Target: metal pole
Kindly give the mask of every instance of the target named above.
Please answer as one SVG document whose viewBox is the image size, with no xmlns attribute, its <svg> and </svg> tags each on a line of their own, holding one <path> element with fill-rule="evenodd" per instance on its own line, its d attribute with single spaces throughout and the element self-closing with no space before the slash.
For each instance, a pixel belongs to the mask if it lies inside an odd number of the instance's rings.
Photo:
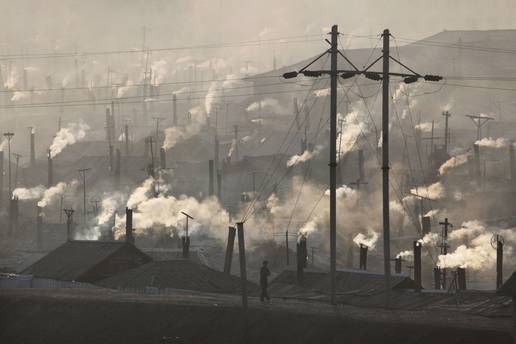
<svg viewBox="0 0 516 344">
<path fill-rule="evenodd" d="M 246 262 L 245 250 L 244 233 L 244 227 L 242 222 L 238 222 L 237 225 L 238 242 L 239 250 L 240 272 L 241 281 L 242 285 L 242 305 L 245 311 L 248 307 L 247 289 L 247 285 Z"/>
<path fill-rule="evenodd" d="M 390 288 L 390 281 L 391 277 L 390 264 L 390 228 L 389 205 L 389 100 L 389 47 L 390 33 L 388 29 L 385 29 L 383 33 L 383 69 L 382 84 L 383 88 L 382 97 L 382 161 L 383 191 L 383 219 L 384 261 L 385 287 L 387 292 Z"/>
<path fill-rule="evenodd" d="M 288 229 L 285 233 L 286 247 L 286 264 L 288 267 L 289 263 L 289 246 L 288 233 Z"/>
<path fill-rule="evenodd" d="M 337 164 L 336 159 L 337 119 L 337 65 L 338 43 L 338 26 L 333 24 L 331 34 L 331 84 L 330 107 L 330 164 L 330 223 L 330 282 L 331 304 L 336 304 L 336 168 Z"/>
</svg>

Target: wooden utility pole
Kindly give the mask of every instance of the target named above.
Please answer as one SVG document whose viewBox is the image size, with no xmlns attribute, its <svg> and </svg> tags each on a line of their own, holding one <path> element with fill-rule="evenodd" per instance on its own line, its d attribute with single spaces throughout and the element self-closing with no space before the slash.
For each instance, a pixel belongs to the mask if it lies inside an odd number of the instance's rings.
<svg viewBox="0 0 516 344">
<path fill-rule="evenodd" d="M 67 208 L 63 209 L 67 217 L 67 241 L 71 241 L 72 232 L 73 220 L 73 216 L 74 210 L 73 208 L 65 209 Z"/>
<path fill-rule="evenodd" d="M 238 244 L 239 250 L 240 275 L 241 280 L 242 292 L 242 305 L 245 311 L 248 307 L 247 283 L 246 262 L 245 250 L 244 231 L 244 224 L 240 221 L 237 225 Z"/>
<path fill-rule="evenodd" d="M 494 118 L 486 116 L 478 115 L 466 115 L 466 117 L 470 118 L 475 126 L 477 130 L 477 140 L 479 140 L 482 138 L 481 131 L 482 127 L 490 120 L 494 120 Z"/>
</svg>

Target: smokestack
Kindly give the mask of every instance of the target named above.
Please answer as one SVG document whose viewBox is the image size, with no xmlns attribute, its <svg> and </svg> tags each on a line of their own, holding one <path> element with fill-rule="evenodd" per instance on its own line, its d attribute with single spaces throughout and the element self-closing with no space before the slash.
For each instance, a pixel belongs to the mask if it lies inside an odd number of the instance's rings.
<svg viewBox="0 0 516 344">
<path fill-rule="evenodd" d="M 496 264 L 496 290 L 499 290 L 503 283 L 503 250 L 504 242 L 501 236 L 497 235 L 497 244 L 496 249 L 497 253 Z"/>
<path fill-rule="evenodd" d="M 307 241 L 306 236 L 302 235 L 301 234 L 298 241 L 296 246 L 297 260 L 296 259 L 297 265 L 297 279 L 298 283 L 302 283 L 303 282 L 304 274 L 304 269 L 306 268 L 307 262 Z"/>
<path fill-rule="evenodd" d="M 217 196 L 220 203 L 222 203 L 222 172 L 219 170 L 217 170 Z"/>
<path fill-rule="evenodd" d="M 126 207 L 126 226 L 125 241 L 129 243 L 134 244 L 135 240 L 133 234 L 133 210 L 129 208 Z"/>
<path fill-rule="evenodd" d="M 233 154 L 232 160 L 236 161 L 239 159 L 238 144 L 238 125 L 234 125 L 234 132 L 235 148 Z"/>
<path fill-rule="evenodd" d="M 224 266 L 224 273 L 228 274 L 229 275 L 231 271 L 231 267 L 233 254 L 234 246 L 234 242 L 236 234 L 236 228 L 234 227 L 229 227 L 228 234 L 228 239 L 226 252 Z"/>
<path fill-rule="evenodd" d="M 368 248 L 366 245 L 360 244 L 360 256 L 359 269 L 363 270 L 367 270 L 367 256 Z"/>
<path fill-rule="evenodd" d="M 418 241 L 414 241 L 413 247 L 414 249 L 414 272 L 415 290 L 416 292 L 420 292 L 422 288 L 422 271 L 421 250 L 421 243 Z"/>
<path fill-rule="evenodd" d="M 213 196 L 214 194 L 214 160 L 209 160 L 209 189 L 208 194 L 209 196 Z"/>
<path fill-rule="evenodd" d="M 30 165 L 32 168 L 35 164 L 35 135 L 34 128 L 31 128 L 30 133 Z"/>
<path fill-rule="evenodd" d="M 160 148 L 160 168 L 163 169 L 161 170 L 166 169 L 166 152 L 164 148 Z"/>
<path fill-rule="evenodd" d="M 514 146 L 514 142 L 512 142 L 509 144 L 509 148 L 510 168 L 510 178 L 511 184 L 513 187 L 516 183 L 516 156 Z"/>
<path fill-rule="evenodd" d="M 360 182 L 365 180 L 364 165 L 364 153 L 362 149 L 358 150 L 358 170 Z"/>
<path fill-rule="evenodd" d="M 115 166 L 114 168 L 115 184 L 117 188 L 120 184 L 121 164 L 121 154 L 120 149 L 117 148 L 116 150 L 115 159 Z"/>
<path fill-rule="evenodd" d="M 423 236 L 431 232 L 431 218 L 428 216 L 423 216 L 422 219 L 422 232 Z"/>
<path fill-rule="evenodd" d="M 112 174 L 115 169 L 114 167 L 113 154 L 113 146 L 110 142 L 109 147 L 108 153 L 109 155 L 109 170 Z"/>
<path fill-rule="evenodd" d="M 456 277 L 457 275 L 457 286 L 458 290 L 462 290 L 460 291 L 466 290 L 466 272 L 465 268 L 458 267 Z"/>
<path fill-rule="evenodd" d="M 48 151 L 48 176 L 47 187 L 49 187 L 53 186 L 53 160 L 52 158 L 50 148 Z"/>
<path fill-rule="evenodd" d="M 125 136 L 125 147 L 126 155 L 129 155 L 129 127 L 126 123 L 124 130 Z"/>
<path fill-rule="evenodd" d="M 172 98 L 173 106 L 173 125 L 176 126 L 178 125 L 177 108 L 177 98 L 176 94 L 173 94 Z"/>
<path fill-rule="evenodd" d="M 354 264 L 354 249 L 353 234 L 349 234 L 348 237 L 348 243 L 347 262 L 347 267 L 349 268 L 353 268 Z"/>
<path fill-rule="evenodd" d="M 112 141 L 111 133 L 111 130 L 110 125 L 111 127 L 110 111 L 109 107 L 106 107 L 105 117 L 106 117 L 105 121 L 106 129 L 106 140 L 107 140 L 110 145 Z"/>
<path fill-rule="evenodd" d="M 37 234 L 36 232 L 37 242 L 37 248 L 40 249 L 42 248 L 42 239 L 43 221 L 43 217 L 42 208 L 39 206 L 36 207 L 37 211 L 36 224 L 36 228 Z"/>
<path fill-rule="evenodd" d="M 481 175 L 480 156 L 480 151 L 479 146 L 478 144 L 474 144 L 474 172 L 476 181 L 479 186 L 481 185 Z"/>
<path fill-rule="evenodd" d="M 399 256 L 395 258 L 395 273 L 397 274 L 401 274 L 402 272 L 402 260 L 401 256 Z"/>
<path fill-rule="evenodd" d="M 436 290 L 440 290 L 441 288 L 441 269 L 438 267 L 434 267 L 433 271 L 434 275 L 434 287 Z"/>
</svg>

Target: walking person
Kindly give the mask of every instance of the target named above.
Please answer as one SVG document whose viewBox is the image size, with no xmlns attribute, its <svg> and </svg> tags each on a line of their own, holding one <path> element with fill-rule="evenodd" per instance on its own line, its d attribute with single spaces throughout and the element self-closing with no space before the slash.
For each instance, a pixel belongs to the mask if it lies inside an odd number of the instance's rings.
<svg viewBox="0 0 516 344">
<path fill-rule="evenodd" d="M 267 266 L 268 266 L 268 261 L 265 260 L 260 270 L 260 280 L 261 292 L 260 299 L 262 303 L 266 298 L 268 302 L 269 300 L 270 302 L 270 298 L 267 290 L 268 286 L 268 277 L 270 276 L 270 272 Z"/>
</svg>

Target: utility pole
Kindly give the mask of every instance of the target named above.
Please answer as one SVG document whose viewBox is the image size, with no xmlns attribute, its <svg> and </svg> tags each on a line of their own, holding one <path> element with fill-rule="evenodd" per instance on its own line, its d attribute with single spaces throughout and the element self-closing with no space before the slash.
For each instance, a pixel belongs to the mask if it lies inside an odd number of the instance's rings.
<svg viewBox="0 0 516 344">
<path fill-rule="evenodd" d="M 8 186 L 9 186 L 8 190 L 9 200 L 12 196 L 12 192 L 11 173 L 11 142 L 12 138 L 14 135 L 15 134 L 11 132 L 8 132 L 4 133 L 4 138 L 5 136 L 8 142 Z"/>
<path fill-rule="evenodd" d="M 335 304 L 336 298 L 336 192 L 336 135 L 337 123 L 336 112 L 337 78 L 347 79 L 359 75 L 363 75 L 370 80 L 382 81 L 383 85 L 382 100 L 382 135 L 383 209 L 384 264 L 385 276 L 385 289 L 390 291 L 390 229 L 389 206 L 389 88 L 389 80 L 390 76 L 402 77 L 405 83 L 413 83 L 423 78 L 427 81 L 440 81 L 442 77 L 434 75 L 420 75 L 393 57 L 389 55 L 389 44 L 390 34 L 387 28 L 383 33 L 383 54 L 364 69 L 360 70 L 337 48 L 338 34 L 337 26 L 333 25 L 331 33 L 331 42 L 327 41 L 331 46 L 329 50 L 324 52 L 300 70 L 288 72 L 283 74 L 284 79 L 296 78 L 299 74 L 309 77 L 318 77 L 329 74 L 331 79 L 330 102 L 330 199 L 330 282 L 331 302 Z M 328 53 L 331 57 L 331 70 L 306 70 L 313 64 Z M 389 63 L 391 59 L 410 72 L 408 73 L 394 73 L 389 71 Z M 344 58 L 353 69 L 349 70 L 341 70 L 337 68 L 337 54 Z M 378 72 L 369 71 L 379 60 L 383 60 L 383 72 Z"/>
<path fill-rule="evenodd" d="M 445 117 L 445 121 L 444 140 L 444 147 L 445 153 L 448 153 L 449 137 L 449 129 L 448 125 L 449 121 L 449 117 L 451 117 L 451 115 L 448 111 L 444 111 L 441 115 Z"/>
<path fill-rule="evenodd" d="M 187 238 L 189 235 L 189 219 L 191 219 L 193 220 L 194 218 L 185 212 L 181 211 L 182 214 L 185 215 L 186 219 L 185 230 L 185 234 Z"/>
<path fill-rule="evenodd" d="M 494 120 L 494 118 L 486 116 L 478 115 L 466 115 L 466 117 L 470 118 L 475 126 L 477 130 L 477 140 L 481 140 L 481 130 L 484 125 L 490 120 Z"/>
<path fill-rule="evenodd" d="M 87 224 L 86 223 L 87 212 L 86 207 L 86 172 L 91 169 L 89 168 L 85 168 L 83 169 L 79 169 L 78 171 L 81 176 L 82 174 L 83 182 L 83 225 Z"/>
<path fill-rule="evenodd" d="M 74 209 L 72 208 L 68 208 L 63 209 L 67 217 L 67 241 L 71 241 L 72 229 L 73 221 L 73 217 Z"/>
</svg>

